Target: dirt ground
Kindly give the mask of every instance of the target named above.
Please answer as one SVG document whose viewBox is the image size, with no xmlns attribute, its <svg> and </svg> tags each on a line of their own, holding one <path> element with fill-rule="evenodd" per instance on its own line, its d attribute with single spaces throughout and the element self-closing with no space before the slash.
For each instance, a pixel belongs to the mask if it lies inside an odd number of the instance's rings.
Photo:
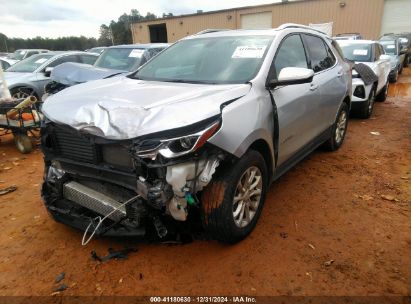
<svg viewBox="0 0 411 304">
<path fill-rule="evenodd" d="M 0 197 L 0 295 L 50 295 L 57 285 L 54 281 L 57 275 L 63 271 L 67 274 L 63 282 L 69 287 L 61 294 L 68 295 L 274 295 L 411 295 L 411 69 L 406 69 L 397 84 L 390 87 L 388 100 L 384 103 L 377 103 L 373 117 L 368 120 L 351 119 L 345 145 L 335 153 L 317 151 L 271 186 L 260 221 L 251 236 L 239 244 L 229 246 L 213 241 L 196 241 L 183 245 L 171 245 L 142 242 L 127 243 L 108 239 L 96 239 L 85 247 L 81 246 L 81 233 L 54 221 L 48 216 L 39 194 L 43 173 L 42 156 L 39 150 L 24 156 L 17 152 L 11 138 L 2 138 L 0 145 L 0 188 L 16 185 L 17 191 Z M 139 249 L 126 260 L 111 260 L 102 264 L 91 259 L 90 252 L 94 250 L 101 255 L 105 255 L 109 247 L 120 249 L 130 245 Z"/>
</svg>

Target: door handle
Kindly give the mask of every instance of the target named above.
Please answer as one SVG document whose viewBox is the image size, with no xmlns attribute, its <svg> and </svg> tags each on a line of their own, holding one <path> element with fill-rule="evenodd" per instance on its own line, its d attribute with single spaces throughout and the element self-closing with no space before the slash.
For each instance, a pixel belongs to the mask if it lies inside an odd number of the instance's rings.
<svg viewBox="0 0 411 304">
<path fill-rule="evenodd" d="M 314 84 L 315 83 L 311 83 L 310 88 L 311 91 L 316 91 L 314 90 L 318 89 L 318 85 Z"/>
<path fill-rule="evenodd" d="M 337 72 L 337 77 L 339 77 L 339 78 L 343 75 L 343 71 L 341 70 Z"/>
</svg>

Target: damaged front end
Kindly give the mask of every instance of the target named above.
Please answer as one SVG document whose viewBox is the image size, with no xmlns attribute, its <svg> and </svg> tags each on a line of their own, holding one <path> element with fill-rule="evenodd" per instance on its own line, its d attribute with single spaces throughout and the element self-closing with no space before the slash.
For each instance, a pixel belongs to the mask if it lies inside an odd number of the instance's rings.
<svg viewBox="0 0 411 304">
<path fill-rule="evenodd" d="M 42 195 L 48 210 L 55 220 L 82 230 L 94 227 L 96 235 L 117 236 L 144 236 L 151 228 L 161 238 L 167 235 L 174 223 L 186 221 L 189 217 L 191 210 L 195 210 L 199 203 L 198 194 L 207 186 L 220 163 L 228 159 L 230 155 L 207 142 L 219 129 L 221 122 L 218 116 L 187 127 L 165 131 L 128 140 L 112 140 L 76 130 L 70 127 L 52 122 L 46 122 L 42 130 L 42 146 L 45 162 L 45 172 Z M 104 223 L 98 224 L 96 219 L 104 218 Z"/>
</svg>

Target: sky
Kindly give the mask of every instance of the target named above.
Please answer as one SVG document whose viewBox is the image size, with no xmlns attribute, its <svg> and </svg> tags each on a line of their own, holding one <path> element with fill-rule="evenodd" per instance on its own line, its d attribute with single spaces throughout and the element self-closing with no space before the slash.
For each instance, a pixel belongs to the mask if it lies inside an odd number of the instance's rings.
<svg viewBox="0 0 411 304">
<path fill-rule="evenodd" d="M 175 15 L 194 13 L 198 10 L 208 11 L 245 6 L 271 3 L 281 1 L 279 0 L 173 0 L 96 0 L 0 0 L 0 32 L 9 37 L 28 38 L 32 38 L 37 36 L 53 38 L 65 36 L 79 36 L 94 37 L 98 38 L 99 34 L 99 28 L 101 24 L 107 24 L 112 20 L 117 20 L 119 16 L 125 13 L 130 13 L 130 9 L 137 9 L 142 16 L 149 12 L 160 16 L 164 13 L 172 13 Z"/>
</svg>

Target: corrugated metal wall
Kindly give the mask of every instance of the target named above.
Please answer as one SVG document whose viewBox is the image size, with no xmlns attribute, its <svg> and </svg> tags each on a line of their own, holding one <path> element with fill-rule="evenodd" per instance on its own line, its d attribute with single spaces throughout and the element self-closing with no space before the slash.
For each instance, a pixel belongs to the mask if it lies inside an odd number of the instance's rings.
<svg viewBox="0 0 411 304">
<path fill-rule="evenodd" d="M 273 28 L 288 22 L 304 24 L 334 22 L 333 34 L 352 32 L 358 32 L 368 39 L 377 39 L 380 33 L 384 4 L 384 0 L 307 0 L 303 1 L 290 2 L 285 4 L 273 4 L 248 8 L 227 10 L 213 13 L 206 13 L 195 15 L 177 17 L 147 22 L 136 23 L 132 24 L 133 43 L 145 43 L 150 42 L 148 25 L 166 23 L 167 29 L 168 41 L 173 42 L 185 36 L 193 34 L 208 28 L 224 28 L 235 29 L 241 27 L 241 15 L 245 14 L 271 11 L 273 19 Z"/>
</svg>

